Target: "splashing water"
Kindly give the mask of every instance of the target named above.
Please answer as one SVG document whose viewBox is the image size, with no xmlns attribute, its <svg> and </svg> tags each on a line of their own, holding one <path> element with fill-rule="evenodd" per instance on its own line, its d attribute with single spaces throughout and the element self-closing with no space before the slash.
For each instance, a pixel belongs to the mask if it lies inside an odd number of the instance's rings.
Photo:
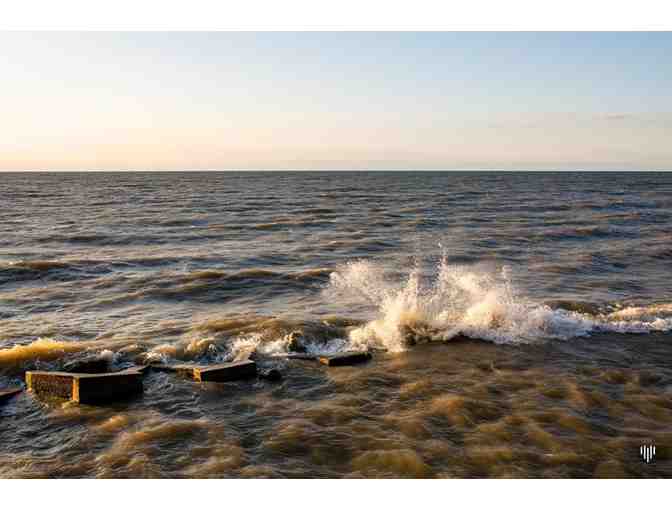
<svg viewBox="0 0 672 510">
<path fill-rule="evenodd" d="M 672 308 L 667 305 L 628 309 L 610 314 L 591 315 L 535 303 L 516 292 L 511 284 L 509 267 L 505 266 L 499 271 L 489 271 L 477 266 L 469 267 L 449 265 L 444 255 L 428 283 L 424 283 L 421 270 L 417 265 L 410 270 L 405 280 L 393 279 L 381 265 L 368 261 L 353 261 L 331 274 L 328 292 L 331 296 L 375 307 L 377 318 L 349 332 L 349 347 L 354 349 L 381 348 L 391 351 L 400 351 L 415 343 L 431 341 L 448 341 L 460 335 L 501 343 L 524 343 L 553 338 L 562 339 L 585 336 L 592 332 L 609 331 L 620 333 L 644 333 L 652 331 L 669 331 L 672 327 L 672 319 L 651 314 Z"/>
</svg>

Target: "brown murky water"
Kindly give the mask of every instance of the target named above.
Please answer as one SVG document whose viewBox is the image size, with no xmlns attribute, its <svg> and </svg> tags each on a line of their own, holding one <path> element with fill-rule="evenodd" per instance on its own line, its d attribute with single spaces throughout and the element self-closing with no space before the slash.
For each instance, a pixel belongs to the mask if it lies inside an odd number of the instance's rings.
<svg viewBox="0 0 672 510">
<path fill-rule="evenodd" d="M 277 361 L 286 377 L 282 382 L 193 383 L 165 373 L 153 373 L 145 380 L 145 395 L 132 401 L 99 407 L 40 402 L 26 393 L 2 412 L 4 442 L 10 439 L 13 452 L 3 452 L 0 473 L 3 477 L 549 477 L 669 477 L 671 468 L 672 424 L 672 392 L 670 368 L 655 360 L 667 350 L 659 347 L 664 338 L 640 338 L 636 346 L 622 345 L 622 359 L 597 362 L 589 360 L 602 343 L 613 343 L 614 338 L 591 338 L 591 345 L 582 348 L 514 347 L 475 342 L 419 346 L 401 354 L 379 354 L 369 365 L 329 368 L 311 361 Z M 640 444 L 657 444 L 656 462 L 646 465 L 638 456 Z M 641 348 L 650 353 L 641 357 Z"/>
<path fill-rule="evenodd" d="M 111 371 L 147 361 L 212 363 L 255 356 L 262 368 L 277 367 L 285 377 L 279 382 L 260 380 L 200 384 L 155 371 L 145 376 L 143 396 L 105 406 L 83 406 L 40 400 L 26 392 L 0 406 L 0 477 L 670 477 L 672 473 L 672 298 L 668 281 L 672 178 L 664 174 L 508 174 L 357 174 L 252 174 L 211 174 L 2 175 L 3 194 L 11 205 L 3 211 L 0 281 L 0 388 L 19 383 L 26 368 L 59 369 L 74 360 L 102 357 Z M 346 349 L 371 349 L 373 361 L 353 367 L 327 367 L 311 361 L 284 359 L 293 350 L 330 353 Z M 656 459 L 647 465 L 638 456 L 641 444 L 656 444 Z"/>
</svg>

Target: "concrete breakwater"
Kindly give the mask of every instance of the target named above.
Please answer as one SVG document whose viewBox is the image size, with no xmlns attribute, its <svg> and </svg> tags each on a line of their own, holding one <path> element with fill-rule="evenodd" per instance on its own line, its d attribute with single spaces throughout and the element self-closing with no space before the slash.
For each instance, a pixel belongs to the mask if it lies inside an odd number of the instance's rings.
<svg viewBox="0 0 672 510">
<path fill-rule="evenodd" d="M 99 374 L 86 374 L 62 372 L 55 372 L 33 371 L 26 372 L 26 384 L 29 391 L 41 396 L 63 398 L 77 403 L 90 404 L 105 402 L 127 397 L 142 392 L 142 371 L 130 369 L 119 372 Z"/>
<path fill-rule="evenodd" d="M 277 382 L 283 378 L 281 372 L 274 368 L 259 370 L 254 360 L 244 360 L 212 365 L 184 364 L 173 365 L 156 363 L 128 368 L 117 372 L 105 372 L 106 366 L 88 362 L 81 372 L 49 371 L 26 371 L 25 376 L 26 388 L 38 397 L 62 399 L 81 404 L 101 404 L 134 396 L 143 392 L 142 378 L 149 371 L 167 372 L 192 379 L 197 382 L 228 382 L 256 377 Z M 362 363 L 372 358 L 368 352 L 346 352 L 328 356 L 313 357 L 328 366 L 341 366 Z M 24 388 L 12 388 L 0 392 L 0 403 L 21 392 Z M 92 373 L 96 368 L 100 373 Z"/>
</svg>

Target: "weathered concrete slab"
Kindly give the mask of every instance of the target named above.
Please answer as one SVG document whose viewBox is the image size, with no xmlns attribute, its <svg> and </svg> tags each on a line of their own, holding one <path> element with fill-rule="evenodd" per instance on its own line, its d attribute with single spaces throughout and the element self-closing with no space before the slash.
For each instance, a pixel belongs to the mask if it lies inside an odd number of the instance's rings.
<svg viewBox="0 0 672 510">
<path fill-rule="evenodd" d="M 333 355 L 319 357 L 320 363 L 330 366 L 341 366 L 357 364 L 366 362 L 371 359 L 371 354 L 368 352 L 346 352 Z"/>
<path fill-rule="evenodd" d="M 153 371 L 166 372 L 170 372 L 174 371 L 171 365 L 167 365 L 162 363 L 150 363 L 144 366 L 148 367 L 147 368 L 147 370 Z"/>
<path fill-rule="evenodd" d="M 124 370 L 125 371 L 133 371 L 138 372 L 144 375 L 145 374 L 150 371 L 152 367 L 149 365 L 137 365 L 132 367 L 131 367 Z"/>
<path fill-rule="evenodd" d="M 223 382 L 255 377 L 257 374 L 256 362 L 249 360 L 241 361 L 208 366 L 204 367 L 194 367 L 193 376 L 195 380 L 203 382 Z"/>
<path fill-rule="evenodd" d="M 197 365 L 193 364 L 182 364 L 170 365 L 157 363 L 149 364 L 149 369 L 154 371 L 175 373 L 179 375 L 188 377 L 193 378 L 193 372 Z"/>
<path fill-rule="evenodd" d="M 256 362 L 249 360 L 211 365 L 182 364 L 174 365 L 154 364 L 150 365 L 152 370 L 167 372 L 172 372 L 182 376 L 188 377 L 200 382 L 223 382 L 237 380 L 257 376 Z"/>
<path fill-rule="evenodd" d="M 113 372 L 109 372 L 109 374 L 134 373 L 144 375 L 152 368 L 148 365 L 137 365 L 135 366 L 128 367 L 122 370 L 118 370 Z"/>
<path fill-rule="evenodd" d="M 49 396 L 58 398 L 69 399 L 73 398 L 74 379 L 73 374 L 64 372 L 50 372 L 28 371 L 25 375 L 26 384 L 29 390 L 39 395 Z"/>
<path fill-rule="evenodd" d="M 11 388 L 7 388 L 3 390 L 0 390 L 0 404 L 4 403 L 10 400 L 10 399 L 23 391 L 23 388 L 19 387 L 13 387 Z"/>
<path fill-rule="evenodd" d="M 279 356 L 288 359 L 302 360 L 307 361 L 314 361 L 318 359 L 318 356 L 313 354 L 303 353 L 290 352 L 282 356 Z"/>
<path fill-rule="evenodd" d="M 84 404 L 92 404 L 110 401 L 127 397 L 142 392 L 142 373 L 132 369 L 119 372 L 103 374 L 85 374 L 64 372 L 26 371 L 26 383 L 29 390 L 41 396 L 61 398 Z"/>
</svg>

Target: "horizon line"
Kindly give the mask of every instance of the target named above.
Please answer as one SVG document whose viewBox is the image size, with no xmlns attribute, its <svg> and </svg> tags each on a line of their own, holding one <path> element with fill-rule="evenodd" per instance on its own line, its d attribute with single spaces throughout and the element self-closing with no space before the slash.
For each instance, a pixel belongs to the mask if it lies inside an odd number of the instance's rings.
<svg viewBox="0 0 672 510">
<path fill-rule="evenodd" d="M 672 168 L 664 169 L 647 168 L 643 169 L 621 168 L 542 168 L 538 169 L 528 168 L 513 169 L 509 168 L 484 168 L 472 169 L 468 168 L 424 169 L 321 169 L 272 169 L 266 168 L 246 169 L 225 168 L 227 169 L 0 169 L 0 173 L 106 173 L 148 173 L 229 172 L 349 172 L 355 173 L 360 172 L 477 172 L 629 172 L 633 173 L 656 172 L 671 172 Z"/>
</svg>

